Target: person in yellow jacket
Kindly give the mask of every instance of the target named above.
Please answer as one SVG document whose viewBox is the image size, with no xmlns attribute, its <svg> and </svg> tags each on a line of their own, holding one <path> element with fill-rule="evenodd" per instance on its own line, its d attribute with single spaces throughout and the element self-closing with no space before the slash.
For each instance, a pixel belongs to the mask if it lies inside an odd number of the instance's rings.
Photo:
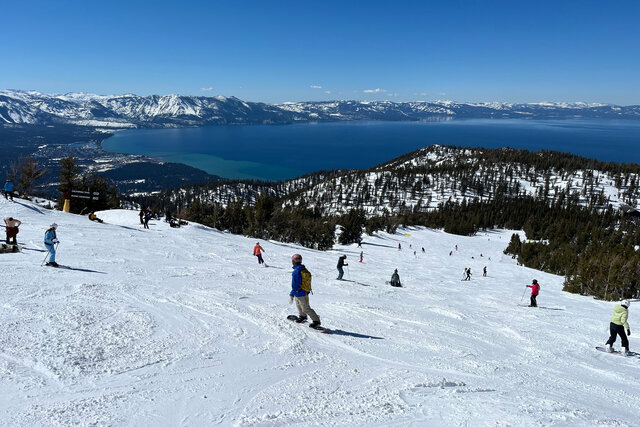
<svg viewBox="0 0 640 427">
<path fill-rule="evenodd" d="M 630 335 L 630 329 L 627 321 L 628 317 L 628 311 L 630 304 L 630 300 L 624 300 L 618 305 L 614 307 L 613 314 L 610 324 L 610 337 L 605 345 L 608 352 L 612 352 L 613 350 L 612 346 L 619 334 L 624 353 L 626 356 L 629 352 L 629 343 L 627 335 Z M 626 334 L 624 333 L 626 328 Z"/>
</svg>

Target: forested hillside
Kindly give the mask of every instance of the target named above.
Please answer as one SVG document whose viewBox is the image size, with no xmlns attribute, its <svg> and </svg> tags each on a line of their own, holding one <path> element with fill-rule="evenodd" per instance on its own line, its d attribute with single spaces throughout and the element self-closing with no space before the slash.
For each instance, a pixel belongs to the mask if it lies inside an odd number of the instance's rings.
<svg viewBox="0 0 640 427">
<path fill-rule="evenodd" d="M 359 241 L 363 229 L 369 233 L 383 229 L 392 231 L 399 225 L 426 225 L 457 234 L 470 235 L 481 229 L 501 228 L 526 230 L 528 241 L 514 239 L 507 250 L 524 265 L 566 276 L 566 290 L 609 299 L 639 294 L 640 286 L 640 257 L 636 247 L 640 242 L 640 234 L 635 217 L 624 214 L 619 207 L 638 204 L 640 165 L 606 163 L 554 151 L 532 152 L 510 149 L 496 150 L 430 146 L 367 170 L 322 172 L 283 182 L 223 181 L 165 191 L 152 197 L 137 197 L 131 201 L 235 233 L 299 243 L 320 249 L 329 249 L 334 243 L 335 225 L 341 226 L 340 243 Z"/>
</svg>

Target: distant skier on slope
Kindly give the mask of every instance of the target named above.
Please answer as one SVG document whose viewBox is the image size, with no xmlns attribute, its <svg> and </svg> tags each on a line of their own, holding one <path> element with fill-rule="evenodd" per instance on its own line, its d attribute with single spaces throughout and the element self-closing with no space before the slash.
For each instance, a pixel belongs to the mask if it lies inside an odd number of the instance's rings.
<svg viewBox="0 0 640 427">
<path fill-rule="evenodd" d="M 9 200 L 13 201 L 13 191 L 14 185 L 12 180 L 11 179 L 7 179 L 4 185 L 4 193 L 5 199 L 9 199 Z"/>
<path fill-rule="evenodd" d="M 471 270 L 472 269 L 468 268 L 466 270 L 466 276 L 465 280 L 468 281 L 472 280 L 471 279 Z"/>
<path fill-rule="evenodd" d="M 264 264 L 264 261 L 261 253 L 265 251 L 260 245 L 259 242 L 257 242 L 253 249 L 253 253 L 258 259 L 258 263 L 260 264 Z"/>
<path fill-rule="evenodd" d="M 306 321 L 307 317 L 311 318 L 312 322 L 309 326 L 313 328 L 318 328 L 321 324 L 320 318 L 310 306 L 308 296 L 311 291 L 311 274 L 302 263 L 302 256 L 295 253 L 292 257 L 292 289 L 290 293 L 290 304 L 294 301 L 299 314 L 296 322 L 301 323 Z"/>
<path fill-rule="evenodd" d="M 49 260 L 46 264 L 47 266 L 58 267 L 58 265 L 55 260 L 55 245 L 59 243 L 56 233 L 57 227 L 57 223 L 52 223 L 49 229 L 45 232 L 44 241 L 45 247 L 47 248 L 49 255 Z"/>
<path fill-rule="evenodd" d="M 610 336 L 606 344 L 606 349 L 609 353 L 613 351 L 613 345 L 615 342 L 618 334 L 620 337 L 624 355 L 629 355 L 629 343 L 627 335 L 630 335 L 630 328 L 627 321 L 628 317 L 628 310 L 630 306 L 630 300 L 623 300 L 620 304 L 615 306 L 613 312 L 610 323 Z M 626 329 L 626 335 L 625 332 L 625 327 Z"/>
<path fill-rule="evenodd" d="M 140 211 L 139 213 L 140 223 L 142 225 L 144 225 L 145 210 L 144 206 Z"/>
<path fill-rule="evenodd" d="M 399 242 L 398 245 L 398 250 L 402 250 L 401 244 Z"/>
<path fill-rule="evenodd" d="M 12 217 L 4 218 L 6 227 L 6 243 L 9 244 L 12 239 L 13 241 L 13 245 L 17 245 L 17 235 L 19 231 L 18 227 L 21 225 L 21 221 L 17 220 Z"/>
<path fill-rule="evenodd" d="M 487 266 L 484 266 L 483 271 L 483 277 L 487 277 Z"/>
<path fill-rule="evenodd" d="M 343 267 L 348 265 L 345 261 L 347 257 L 346 255 L 342 255 L 341 257 L 340 255 L 337 265 L 338 275 L 337 280 L 342 280 L 344 273 L 344 271 Z"/>
<path fill-rule="evenodd" d="M 360 254 L 360 258 L 359 262 L 362 263 L 363 261 L 363 251 L 361 251 Z"/>
<path fill-rule="evenodd" d="M 537 307 L 537 303 L 536 299 L 539 293 L 540 287 L 540 286 L 535 278 L 530 285 L 526 286 L 531 288 L 531 292 L 530 303 L 529 307 Z"/>
<path fill-rule="evenodd" d="M 152 215 L 150 210 L 147 208 L 144 212 L 144 222 L 143 224 L 145 229 L 149 229 L 148 223 L 151 218 Z"/>
<path fill-rule="evenodd" d="M 398 271 L 399 270 L 395 269 L 390 281 L 389 284 L 394 287 L 402 287 L 398 272 Z"/>
</svg>

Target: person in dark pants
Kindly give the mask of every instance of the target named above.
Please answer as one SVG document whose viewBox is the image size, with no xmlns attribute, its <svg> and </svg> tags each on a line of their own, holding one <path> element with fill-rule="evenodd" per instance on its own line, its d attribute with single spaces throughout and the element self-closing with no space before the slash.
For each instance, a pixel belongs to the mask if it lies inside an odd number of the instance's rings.
<svg viewBox="0 0 640 427">
<path fill-rule="evenodd" d="M 144 223 L 145 209 L 143 208 L 142 207 L 139 213 L 140 223 L 142 226 Z"/>
<path fill-rule="evenodd" d="M 261 254 L 264 250 L 260 245 L 258 241 L 254 247 L 253 252 L 253 253 L 258 259 L 258 263 L 260 264 L 264 264 L 264 262 L 263 258 Z"/>
<path fill-rule="evenodd" d="M 348 265 L 345 261 L 347 257 L 346 255 L 342 255 L 339 259 L 337 264 L 338 276 L 337 280 L 342 280 L 344 273 L 343 267 Z"/>
<path fill-rule="evenodd" d="M 148 223 L 151 217 L 151 211 L 148 209 L 146 209 L 144 213 L 144 227 L 145 229 L 149 229 Z"/>
<path fill-rule="evenodd" d="M 539 293 L 540 287 L 540 286 L 535 278 L 530 285 L 526 286 L 531 288 L 531 292 L 530 303 L 529 307 L 537 307 L 537 303 L 536 299 Z"/>
<path fill-rule="evenodd" d="M 628 355 L 629 351 L 629 343 L 627 335 L 630 335 L 630 329 L 627 321 L 628 317 L 628 309 L 630 305 L 630 300 L 623 300 L 621 304 L 614 307 L 613 314 L 610 323 L 610 336 L 606 344 L 606 348 L 608 352 L 614 351 L 612 346 L 615 342 L 618 335 L 620 336 L 624 355 Z M 626 334 L 624 333 L 626 328 Z"/>
</svg>

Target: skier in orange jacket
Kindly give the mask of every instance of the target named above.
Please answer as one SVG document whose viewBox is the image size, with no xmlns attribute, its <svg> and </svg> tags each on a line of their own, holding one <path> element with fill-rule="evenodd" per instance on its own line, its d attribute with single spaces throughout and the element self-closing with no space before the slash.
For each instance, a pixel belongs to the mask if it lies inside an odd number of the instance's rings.
<svg viewBox="0 0 640 427">
<path fill-rule="evenodd" d="M 253 252 L 254 256 L 257 256 L 259 265 L 260 264 L 264 264 L 264 261 L 262 257 L 262 252 L 265 251 L 260 245 L 259 242 L 257 242 L 253 249 Z"/>
</svg>

